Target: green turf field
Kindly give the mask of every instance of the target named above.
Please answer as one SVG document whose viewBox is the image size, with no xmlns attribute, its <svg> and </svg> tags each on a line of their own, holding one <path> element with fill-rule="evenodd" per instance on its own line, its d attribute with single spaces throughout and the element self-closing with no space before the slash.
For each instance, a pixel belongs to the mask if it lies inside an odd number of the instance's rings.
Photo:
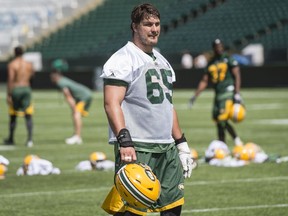
<svg viewBox="0 0 288 216">
<path fill-rule="evenodd" d="M 90 116 L 84 119 L 83 135 L 84 145 L 68 146 L 64 143 L 64 139 L 72 135 L 72 124 L 70 111 L 61 94 L 56 91 L 34 91 L 35 114 L 34 119 L 34 147 L 30 149 L 25 147 L 26 131 L 23 118 L 18 118 L 18 126 L 16 130 L 16 146 L 12 149 L 0 144 L 0 154 L 10 159 L 9 169 L 5 180 L 0 180 L 0 216 L 89 216 L 93 215 L 98 216 L 107 215 L 100 207 L 103 200 L 113 182 L 113 172 L 77 172 L 73 169 L 79 161 L 88 159 L 89 154 L 93 151 L 102 151 L 106 153 L 109 159 L 113 159 L 113 148 L 107 144 L 107 121 L 104 112 L 101 92 L 94 92 L 94 100 L 90 110 Z M 191 178 L 186 181 L 185 190 L 185 202 L 182 215 L 220 216 L 252 216 L 257 215 L 268 216 L 288 215 L 288 162 L 279 164 L 270 162 L 262 164 L 252 164 L 239 168 L 232 168 L 214 167 L 202 164 L 194 171 Z M 283 156 L 288 156 L 288 88 L 284 89 L 243 89 L 242 93 L 247 109 L 247 117 L 244 121 L 236 126 L 237 132 L 245 142 L 251 141 L 257 143 L 269 154 L 279 154 Z M 191 91 L 182 91 L 176 90 L 174 96 L 174 103 L 179 115 L 180 123 L 191 147 L 195 148 L 201 156 L 205 149 L 216 136 L 216 129 L 210 118 L 210 113 L 213 94 L 211 90 L 207 90 L 199 97 L 191 110 L 187 109 L 188 98 L 192 95 Z M 16 172 L 26 154 L 36 154 L 53 162 L 55 166 L 60 168 L 62 172 L 59 176 L 16 176 Z M 8 121 L 5 90 L 3 87 L 0 93 L 0 139 L 6 138 L 8 131 Z M 232 139 L 228 138 L 227 143 L 232 150 L 233 144 Z"/>
</svg>

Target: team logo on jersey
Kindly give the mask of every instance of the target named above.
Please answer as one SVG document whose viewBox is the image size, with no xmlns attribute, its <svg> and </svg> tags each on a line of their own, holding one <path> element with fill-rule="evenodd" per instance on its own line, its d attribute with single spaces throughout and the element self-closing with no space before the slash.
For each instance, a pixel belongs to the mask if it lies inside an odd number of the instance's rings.
<svg viewBox="0 0 288 216">
<path fill-rule="evenodd" d="M 108 77 L 116 77 L 113 71 L 110 71 L 110 73 Z"/>
</svg>

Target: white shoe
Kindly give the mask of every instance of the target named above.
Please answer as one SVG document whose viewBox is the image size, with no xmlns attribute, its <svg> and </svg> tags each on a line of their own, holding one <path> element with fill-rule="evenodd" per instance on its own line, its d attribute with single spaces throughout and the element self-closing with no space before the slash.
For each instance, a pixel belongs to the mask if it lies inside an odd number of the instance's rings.
<svg viewBox="0 0 288 216">
<path fill-rule="evenodd" d="M 34 143 L 33 145 L 33 141 L 29 140 L 31 141 L 29 141 L 26 143 L 26 147 L 30 148 L 33 147 Z"/>
<path fill-rule="evenodd" d="M 234 140 L 235 145 L 238 146 L 242 146 L 243 144 L 242 139 L 241 141 L 240 137 L 236 137 Z"/>
<path fill-rule="evenodd" d="M 71 137 L 66 139 L 66 141 L 65 139 L 66 144 L 71 145 L 78 144 L 82 144 L 82 140 L 81 137 L 77 136 L 79 135 L 75 135 Z"/>
</svg>

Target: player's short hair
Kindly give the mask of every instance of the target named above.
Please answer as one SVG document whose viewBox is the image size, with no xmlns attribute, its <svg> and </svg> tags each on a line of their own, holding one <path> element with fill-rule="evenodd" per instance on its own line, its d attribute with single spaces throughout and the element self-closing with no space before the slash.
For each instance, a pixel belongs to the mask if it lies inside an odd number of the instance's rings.
<svg viewBox="0 0 288 216">
<path fill-rule="evenodd" d="M 23 55 L 24 51 L 23 47 L 22 46 L 18 46 L 14 48 L 14 52 L 16 57 L 21 56 Z"/>
<path fill-rule="evenodd" d="M 143 3 L 145 4 L 141 4 L 135 7 L 134 8 L 131 13 L 131 26 L 130 26 L 133 33 L 132 23 L 138 24 L 145 18 L 150 16 L 154 16 L 160 19 L 160 13 L 157 8 L 153 6 L 154 5 L 147 3 Z"/>
</svg>

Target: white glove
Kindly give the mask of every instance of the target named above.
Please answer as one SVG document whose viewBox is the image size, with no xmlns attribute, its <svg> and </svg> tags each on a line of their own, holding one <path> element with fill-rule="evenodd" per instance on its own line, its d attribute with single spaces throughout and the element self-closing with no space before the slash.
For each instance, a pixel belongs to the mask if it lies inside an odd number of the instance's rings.
<svg viewBox="0 0 288 216">
<path fill-rule="evenodd" d="M 241 95 L 238 93 L 237 92 L 234 96 L 234 102 L 237 103 L 241 103 L 242 101 Z"/>
<path fill-rule="evenodd" d="M 177 144 L 177 146 L 179 153 L 178 152 L 182 165 L 183 169 L 184 173 L 183 171 L 184 178 L 190 178 L 191 174 L 192 174 L 193 164 L 193 159 L 191 157 L 191 152 L 189 147 L 186 141 L 181 143 Z"/>
</svg>

